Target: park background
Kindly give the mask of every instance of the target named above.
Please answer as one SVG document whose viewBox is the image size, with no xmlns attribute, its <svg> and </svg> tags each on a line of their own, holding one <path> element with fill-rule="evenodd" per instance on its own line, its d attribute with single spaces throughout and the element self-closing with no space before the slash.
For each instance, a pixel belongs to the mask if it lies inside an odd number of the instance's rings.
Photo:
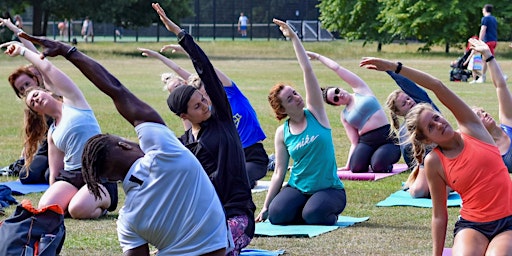
<svg viewBox="0 0 512 256">
<path fill-rule="evenodd" d="M 368 221 L 312 238 L 255 238 L 248 247 L 271 250 L 284 249 L 290 255 L 431 255 L 430 223 L 431 209 L 408 207 L 375 207 L 376 203 L 398 190 L 409 173 L 403 173 L 377 182 L 357 181 L 344 181 L 347 191 L 348 203 L 343 215 L 357 217 L 370 217 Z M 398 87 L 385 73 L 363 69 L 357 65 L 363 56 L 372 56 L 388 58 L 428 72 L 439 78 L 471 105 L 482 106 L 496 118 L 498 109 L 495 91 L 491 81 L 484 84 L 472 84 L 449 81 L 450 63 L 463 55 L 463 42 L 453 45 L 447 54 L 445 44 L 433 44 L 428 51 L 424 51 L 426 43 L 418 39 L 398 40 L 380 45 L 378 41 L 336 39 L 331 41 L 304 42 L 305 48 L 330 57 L 358 75 L 368 83 L 382 105 L 389 93 Z M 269 155 L 274 152 L 273 141 L 275 129 L 282 123 L 276 120 L 266 99 L 269 89 L 277 82 L 291 83 L 304 96 L 302 72 L 296 60 L 291 43 L 277 37 L 260 40 L 208 40 L 200 38 L 199 42 L 214 64 L 233 79 L 253 104 L 268 138 L 263 142 Z M 88 45 L 78 40 L 78 49 L 95 58 L 121 80 L 123 84 L 158 111 L 172 130 L 178 135 L 182 134 L 182 127 L 179 119 L 169 111 L 165 101 L 167 94 L 162 88 L 159 74 L 170 71 L 157 60 L 142 57 L 135 47 L 142 47 L 158 50 L 165 44 L 176 43 L 175 37 L 163 34 L 159 42 L 100 41 Z M 120 202 L 117 210 L 98 220 L 78 220 L 66 219 L 67 236 L 62 255 L 122 255 L 116 236 L 115 223 L 119 209 L 124 201 L 124 193 L 120 190 Z M 15 97 L 7 81 L 8 75 L 16 68 L 27 63 L 23 58 L 0 55 L 0 94 L 3 105 L 0 115 L 0 165 L 5 166 L 18 158 L 22 145 L 23 103 Z M 94 110 L 103 131 L 136 140 L 135 131 L 116 111 L 110 99 L 94 87 L 76 68 L 60 56 L 50 60 L 73 79 L 82 90 Z M 349 143 L 339 118 L 340 108 L 326 106 L 332 127 L 338 166 L 344 165 L 347 159 Z M 334 73 L 315 60 L 312 66 L 322 86 L 339 86 L 349 89 Z M 509 38 L 499 41 L 496 56 L 505 74 L 512 74 L 512 49 L 508 48 Z M 452 242 L 452 229 L 458 214 L 459 207 L 449 208 L 449 220 L 445 246 L 450 247 Z M 183 56 L 164 53 L 186 69 L 193 70 L 190 61 Z M 263 203 L 265 193 L 253 194 L 258 213 Z M 41 193 L 15 197 L 19 201 L 25 198 L 38 202 Z M 454 126 L 454 118 L 437 100 L 433 99 Z M 474 22 L 479 22 L 482 3 L 476 6 Z M 14 211 L 14 206 L 9 206 L 1 221 Z M 12 177 L 0 177 L 0 181 L 12 180 Z M 270 171 L 265 179 L 270 180 Z"/>
</svg>

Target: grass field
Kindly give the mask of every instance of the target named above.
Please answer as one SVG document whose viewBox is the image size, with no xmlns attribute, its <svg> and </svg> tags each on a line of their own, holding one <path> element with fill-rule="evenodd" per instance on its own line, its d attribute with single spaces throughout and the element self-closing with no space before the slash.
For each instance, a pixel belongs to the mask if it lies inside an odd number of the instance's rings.
<svg viewBox="0 0 512 256">
<path fill-rule="evenodd" d="M 377 182 L 345 181 L 348 203 L 343 215 L 358 217 L 370 216 L 369 221 L 347 228 L 340 229 L 314 238 L 254 238 L 248 247 L 271 250 L 284 249 L 290 255 L 431 255 L 430 221 L 431 209 L 407 207 L 375 207 L 377 203 L 399 189 L 402 181 L 406 180 L 407 172 Z M 274 117 L 266 98 L 270 87 L 277 82 L 288 82 L 304 95 L 302 74 L 295 58 L 291 43 L 286 41 L 238 42 L 200 42 L 201 46 L 210 57 L 214 65 L 222 70 L 234 80 L 253 104 L 267 137 L 264 144 L 268 154 L 273 153 L 273 140 L 275 130 L 280 123 Z M 318 52 L 332 58 L 361 77 L 370 85 L 380 102 L 384 103 L 388 94 L 397 88 L 392 79 L 385 73 L 358 68 L 359 59 L 364 56 L 377 56 L 401 61 L 404 65 L 416 67 L 432 74 L 442 80 L 470 104 L 483 107 L 495 117 L 498 109 L 495 91 L 491 81 L 484 84 L 472 84 L 449 81 L 450 62 L 462 55 L 462 50 L 452 48 L 453 54 L 445 54 L 440 47 L 427 54 L 416 53 L 419 44 L 397 44 L 384 46 L 382 52 L 377 53 L 373 44 L 363 47 L 361 42 L 334 41 L 305 43 L 305 49 Z M 166 42 L 141 44 L 125 43 L 109 43 L 79 44 L 78 48 L 94 57 L 115 75 L 135 94 L 155 108 L 178 135 L 182 135 L 182 127 L 179 119 L 169 111 L 165 102 L 167 93 L 163 91 L 159 80 L 161 72 L 168 72 L 167 68 L 158 61 L 140 56 L 135 47 L 140 46 L 157 50 Z M 22 141 L 22 117 L 23 103 L 15 97 L 7 81 L 8 75 L 17 67 L 27 63 L 22 57 L 12 58 L 2 55 L 0 59 L 0 98 L 3 106 L 0 115 L 0 166 L 7 165 L 19 157 Z M 67 235 L 62 255 L 122 255 L 117 239 L 115 222 L 117 215 L 116 211 L 106 217 L 95 220 L 78 220 L 66 219 Z M 110 99 L 94 87 L 77 69 L 59 56 L 50 60 L 74 80 L 84 92 L 97 117 L 103 132 L 120 135 L 135 140 L 135 131 L 116 111 Z M 347 159 L 349 143 L 339 118 L 340 109 L 328 106 L 327 110 L 332 125 L 338 165 L 344 165 Z M 322 86 L 334 85 L 349 89 L 336 75 L 318 62 L 313 62 L 314 69 Z M 497 49 L 497 58 L 505 73 L 512 74 L 512 56 L 506 42 L 502 42 Z M 452 229 L 460 208 L 450 208 L 446 246 L 450 248 L 452 241 Z M 187 58 L 172 56 L 177 63 L 192 71 L 192 65 Z M 258 214 L 266 193 L 253 194 Z M 41 194 L 30 194 L 16 199 L 30 198 L 36 205 Z M 120 192 L 121 199 L 118 210 L 123 203 L 124 193 Z M 6 209 L 8 215 L 14 210 L 12 206 Z M 454 124 L 453 116 L 447 114 L 448 119 Z M 439 104 L 443 113 L 450 113 Z M 1 182 L 10 179 L 5 177 L 0 177 Z M 264 179 L 270 179 L 271 173 Z"/>
</svg>

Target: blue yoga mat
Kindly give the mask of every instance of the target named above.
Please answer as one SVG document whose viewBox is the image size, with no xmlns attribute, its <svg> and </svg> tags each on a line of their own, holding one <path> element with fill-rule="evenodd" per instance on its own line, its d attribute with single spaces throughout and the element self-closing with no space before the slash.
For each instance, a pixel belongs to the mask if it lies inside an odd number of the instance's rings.
<svg viewBox="0 0 512 256">
<path fill-rule="evenodd" d="M 18 180 L 14 181 L 4 182 L 0 183 L 0 184 L 8 186 L 12 191 L 13 196 L 14 195 L 24 195 L 30 193 L 38 192 L 42 192 L 46 191 L 49 186 L 48 184 L 23 184 Z"/>
<path fill-rule="evenodd" d="M 259 249 L 249 248 L 243 248 L 240 255 L 243 256 L 276 256 L 283 255 L 285 251 L 286 250 L 277 250 L 271 251 Z"/>
<path fill-rule="evenodd" d="M 272 225 L 268 220 L 264 222 L 256 223 L 255 236 L 282 236 L 305 237 L 314 237 L 319 235 L 325 233 L 332 231 L 336 229 L 350 226 L 356 223 L 363 222 L 369 219 L 369 217 L 364 217 L 358 218 L 346 216 L 338 216 L 338 221 L 335 225 L 331 226 L 311 225 Z"/>
<path fill-rule="evenodd" d="M 377 206 L 385 207 L 390 206 L 412 206 L 417 207 L 432 208 L 432 200 L 428 198 L 414 198 L 406 191 L 400 190 L 390 195 L 388 198 L 387 198 L 377 204 Z M 448 197 L 447 202 L 447 207 L 460 207 L 462 201 L 459 194 L 455 192 L 451 192 Z"/>
</svg>

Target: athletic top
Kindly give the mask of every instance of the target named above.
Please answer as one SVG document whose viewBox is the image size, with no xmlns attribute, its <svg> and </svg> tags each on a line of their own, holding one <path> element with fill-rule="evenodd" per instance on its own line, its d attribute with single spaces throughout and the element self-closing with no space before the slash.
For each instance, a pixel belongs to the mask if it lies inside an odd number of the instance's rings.
<svg viewBox="0 0 512 256">
<path fill-rule="evenodd" d="M 58 125 L 56 127 L 55 122 L 50 126 L 49 131 L 51 133 L 54 143 L 58 149 L 64 152 L 64 170 L 73 170 L 81 168 L 82 164 L 82 155 L 84 146 L 88 139 L 97 134 L 101 133 L 99 125 L 91 109 L 81 109 L 64 104 L 62 106 L 62 117 Z"/>
<path fill-rule="evenodd" d="M 464 147 L 460 154 L 453 158 L 446 158 L 437 146 L 433 151 L 438 155 L 441 160 L 446 178 L 449 186 L 454 190 L 459 193 L 462 199 L 462 204 L 460 212 L 462 218 L 475 222 L 488 222 L 498 220 L 512 215 L 512 182 L 508 172 L 500 156 L 499 150 L 496 146 L 483 142 L 466 134 L 461 133 L 464 143 Z"/>
<path fill-rule="evenodd" d="M 502 155 L 502 157 L 503 161 L 507 168 L 509 173 L 512 173 L 512 142 L 509 148 L 506 153 Z M 508 135 L 508 137 L 512 139 L 512 127 L 502 124 L 500 126 L 503 131 Z"/>
<path fill-rule="evenodd" d="M 201 128 L 196 139 L 192 133 L 192 129 L 187 130 L 180 140 L 197 158 L 210 178 L 226 212 L 227 218 L 243 215 L 248 216 L 249 224 L 246 233 L 251 239 L 254 235 L 254 212 L 256 207 L 253 201 L 245 164 L 245 157 L 237 130 L 233 121 L 231 108 L 225 91 L 209 59 L 189 34 L 185 33 L 179 43 L 189 55 L 197 73 L 205 85 L 204 87 L 211 100 L 213 110 L 209 119 L 201 123 Z"/>
<path fill-rule="evenodd" d="M 266 136 L 258 120 L 256 112 L 245 95 L 243 94 L 233 81 L 231 86 L 224 86 L 232 111 L 233 120 L 237 129 L 243 148 L 246 148 L 253 145 L 258 142 L 264 140 Z"/>
<path fill-rule="evenodd" d="M 293 160 L 293 164 L 289 180 L 288 185 L 299 190 L 304 193 L 308 194 L 312 194 L 318 191 L 330 188 L 342 189 L 344 186 L 337 174 L 337 167 L 331 129 L 323 127 L 308 109 L 304 109 L 307 123 L 306 129 L 298 135 L 291 134 L 289 126 L 289 119 L 284 122 L 284 142 L 290 155 Z"/>
<path fill-rule="evenodd" d="M 354 107 L 349 111 L 346 107 L 343 111 L 344 115 L 344 119 L 350 124 L 360 130 L 362 129 L 370 117 L 376 112 L 381 109 L 380 104 L 374 96 L 368 96 L 355 93 L 354 100 Z"/>
<path fill-rule="evenodd" d="M 484 42 L 498 41 L 498 32 L 497 34 L 498 23 L 495 17 L 491 15 L 487 16 L 482 17 L 481 21 L 481 25 L 486 27 L 486 32 L 483 39 Z"/>
<path fill-rule="evenodd" d="M 212 184 L 195 156 L 181 144 L 172 131 L 164 125 L 150 122 L 145 122 L 135 127 L 140 142 L 140 146 L 145 155 L 141 158 L 134 162 L 123 181 L 123 187 L 126 197 L 124 206 L 120 209 L 117 224 L 118 238 L 123 252 L 148 243 L 157 247 L 159 255 L 199 255 L 227 247 L 229 233 L 227 227 L 224 211 Z"/>
</svg>

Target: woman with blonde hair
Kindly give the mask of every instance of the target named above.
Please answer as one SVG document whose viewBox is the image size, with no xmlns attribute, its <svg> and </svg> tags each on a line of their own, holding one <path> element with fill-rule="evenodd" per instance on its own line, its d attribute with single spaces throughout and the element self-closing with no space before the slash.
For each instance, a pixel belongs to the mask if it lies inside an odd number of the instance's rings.
<svg viewBox="0 0 512 256">
<path fill-rule="evenodd" d="M 459 218 L 455 225 L 452 253 L 458 255 L 512 255 L 512 187 L 512 183 L 495 142 L 479 118 L 464 101 L 439 80 L 424 72 L 404 66 L 400 69 L 402 74 L 418 84 L 434 92 L 437 97 L 453 114 L 457 120 L 458 130 L 454 129 L 445 118 L 428 104 L 422 103 L 413 107 L 406 116 L 406 125 L 417 160 L 421 163 L 427 145 L 435 145 L 434 149 L 424 157 L 424 167 L 432 199 L 432 225 L 433 255 L 442 255 L 444 249 L 448 218 L 446 185 L 460 194 L 462 201 Z M 499 66 L 488 47 L 482 40 L 469 39 L 473 49 L 482 53 L 488 64 L 493 80 L 504 80 Z M 360 66 L 383 71 L 396 69 L 399 64 L 386 60 L 375 58 L 365 58 L 360 62 Z"/>
</svg>

